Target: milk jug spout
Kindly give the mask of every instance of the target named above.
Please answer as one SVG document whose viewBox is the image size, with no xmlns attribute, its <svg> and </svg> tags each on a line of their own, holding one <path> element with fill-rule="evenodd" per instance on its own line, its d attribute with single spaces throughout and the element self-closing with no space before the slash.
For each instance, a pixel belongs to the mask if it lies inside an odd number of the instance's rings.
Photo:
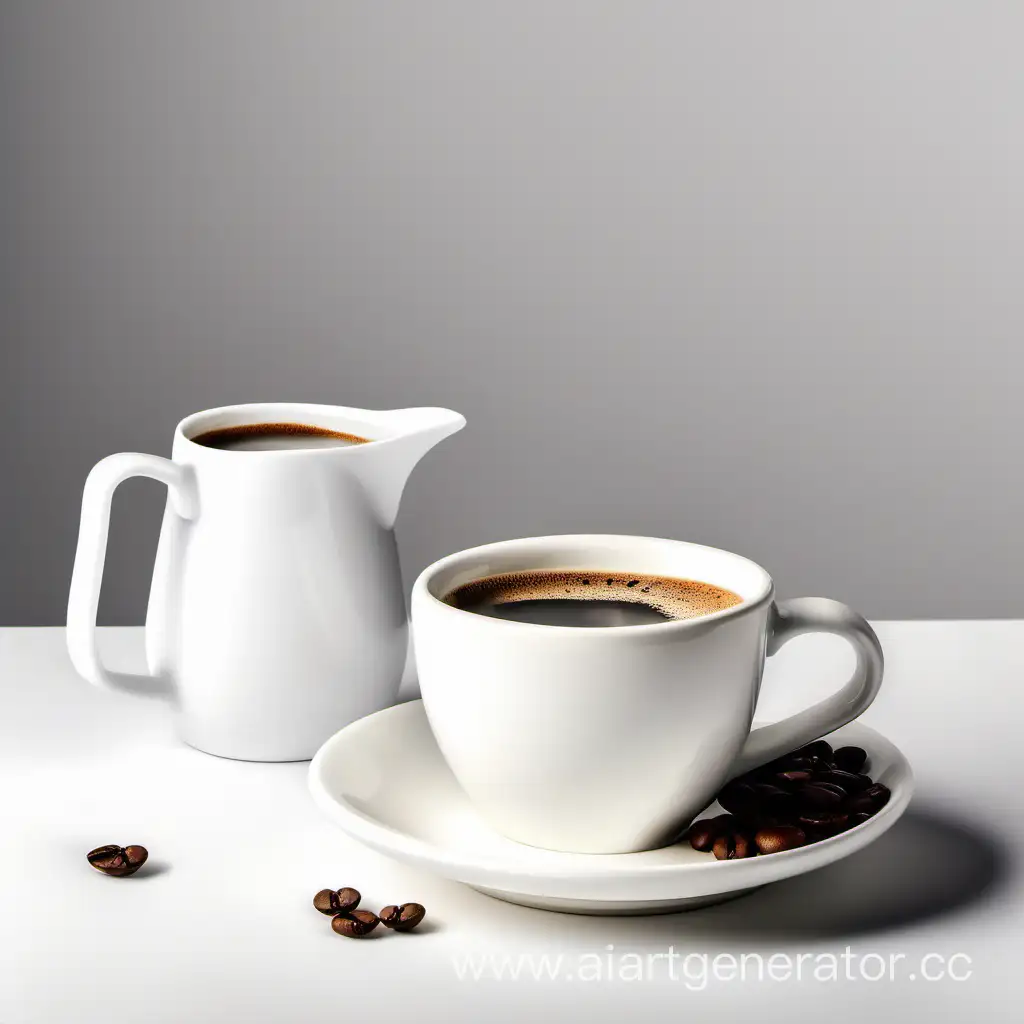
<svg viewBox="0 0 1024 1024">
<path fill-rule="evenodd" d="M 397 410 L 377 414 L 377 432 L 372 445 L 361 446 L 351 454 L 358 454 L 358 474 L 382 525 L 390 528 L 396 519 L 402 494 L 409 476 L 422 457 L 443 439 L 464 428 L 466 421 L 462 415 L 449 409 L 426 407 Z"/>
</svg>

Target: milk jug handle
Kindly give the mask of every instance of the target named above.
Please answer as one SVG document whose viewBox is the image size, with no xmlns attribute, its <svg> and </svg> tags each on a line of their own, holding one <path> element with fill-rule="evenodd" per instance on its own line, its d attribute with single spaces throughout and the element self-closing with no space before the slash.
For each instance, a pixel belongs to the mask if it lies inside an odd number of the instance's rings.
<svg viewBox="0 0 1024 1024">
<path fill-rule="evenodd" d="M 74 668 L 88 681 L 103 688 L 153 696 L 168 696 L 171 691 L 170 682 L 152 676 L 113 672 L 104 667 L 99 657 L 96 634 L 96 617 L 105 560 L 112 496 L 119 483 L 131 477 L 144 476 L 163 482 L 168 488 L 171 506 L 178 515 L 188 519 L 196 517 L 197 505 L 194 480 L 190 469 L 162 457 L 137 453 L 121 453 L 108 456 L 95 465 L 87 477 L 83 494 L 79 535 L 68 600 L 66 639 L 69 655 Z"/>
</svg>

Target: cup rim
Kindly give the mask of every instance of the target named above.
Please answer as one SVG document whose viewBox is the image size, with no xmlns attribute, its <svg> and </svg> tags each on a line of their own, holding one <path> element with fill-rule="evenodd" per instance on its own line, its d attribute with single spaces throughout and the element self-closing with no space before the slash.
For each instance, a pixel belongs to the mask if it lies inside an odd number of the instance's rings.
<svg viewBox="0 0 1024 1024">
<path fill-rule="evenodd" d="M 577 635 L 591 637 L 648 636 L 653 634 L 695 630 L 752 612 L 772 600 L 774 596 L 774 583 L 769 573 L 758 563 L 742 555 L 720 548 L 679 539 L 620 534 L 566 534 L 518 538 L 484 544 L 452 553 L 427 566 L 419 575 L 413 587 L 413 596 L 425 599 L 438 611 L 487 624 L 487 628 L 556 631 L 566 635 Z M 560 543 L 567 545 L 598 544 L 623 541 L 650 544 L 662 544 L 709 552 L 744 563 L 761 577 L 760 587 L 753 595 L 728 608 L 687 619 L 676 619 L 660 622 L 596 628 L 525 622 L 482 616 L 447 603 L 433 592 L 432 585 L 437 576 L 465 561 L 491 554 L 509 553 L 526 546 L 549 543 L 555 548 Z"/>
</svg>

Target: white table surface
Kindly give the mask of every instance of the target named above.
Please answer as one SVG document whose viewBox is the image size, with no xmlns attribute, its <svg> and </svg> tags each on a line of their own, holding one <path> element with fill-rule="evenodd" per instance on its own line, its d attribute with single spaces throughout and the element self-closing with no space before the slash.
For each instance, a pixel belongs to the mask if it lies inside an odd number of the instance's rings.
<svg viewBox="0 0 1024 1024">
<path fill-rule="evenodd" d="M 164 1021 L 335 1022 L 356 1016 L 369 1021 L 572 1019 L 622 1021 L 666 1013 L 673 1019 L 784 1021 L 945 1020 L 1018 1021 L 1024 999 L 1022 845 L 1024 841 L 1024 622 L 878 623 L 888 663 L 882 694 L 864 719 L 902 747 L 917 772 L 917 794 L 905 818 L 872 847 L 838 864 L 716 908 L 665 917 L 613 919 L 552 914 L 513 906 L 394 863 L 357 845 L 319 815 L 306 792 L 306 764 L 252 764 L 213 758 L 178 743 L 166 705 L 104 693 L 77 679 L 68 662 L 60 628 L 0 630 L 0 722 L 5 814 L 0 856 L 0 1020 L 1 1024 Z M 768 665 L 761 710 L 772 719 L 836 685 L 848 664 L 846 651 L 831 638 L 811 637 L 793 642 Z M 358 887 L 368 907 L 415 900 L 427 906 L 430 929 L 354 942 L 337 936 L 309 904 L 316 889 Z M 546 954 L 558 977 L 459 979 L 455 967 L 468 954 L 511 959 Z M 87 850 L 107 842 L 144 844 L 152 855 L 147 869 L 127 881 L 100 876 L 84 860 Z M 107 629 L 101 639 L 114 667 L 141 667 L 141 629 Z M 697 955 L 747 954 L 743 977 L 705 974 Z M 814 978 L 811 969 L 850 948 L 852 979 Z M 766 976 L 769 955 L 805 956 L 801 979 Z M 944 957 L 960 979 L 924 980 L 917 967 L 928 953 Z M 867 980 L 879 967 L 875 954 L 896 964 L 893 979 Z M 631 981 L 637 962 L 625 954 L 642 955 L 644 976 Z M 572 973 L 586 963 L 588 978 Z"/>
</svg>

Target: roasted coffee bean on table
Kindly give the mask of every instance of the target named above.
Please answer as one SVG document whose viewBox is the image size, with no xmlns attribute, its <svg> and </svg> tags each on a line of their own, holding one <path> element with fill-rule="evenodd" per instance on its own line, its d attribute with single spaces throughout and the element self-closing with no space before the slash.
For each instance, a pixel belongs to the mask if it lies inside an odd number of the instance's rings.
<svg viewBox="0 0 1024 1024">
<path fill-rule="evenodd" d="M 380 919 L 370 911 L 357 909 L 345 914 L 339 914 L 333 917 L 331 924 L 333 930 L 337 933 L 346 937 L 359 938 L 365 937 L 376 928 Z"/>
<path fill-rule="evenodd" d="M 135 873 L 148 860 L 148 852 L 144 846 L 132 845 L 123 848 L 116 845 L 106 845 L 90 851 L 87 855 L 88 862 L 100 872 L 115 877 L 126 877 Z"/>
<path fill-rule="evenodd" d="M 334 891 L 327 889 L 320 890 L 313 898 L 313 906 L 320 912 L 326 915 L 335 915 L 339 913 L 347 913 L 355 909 L 359 904 L 361 897 L 360 893 L 352 888 L 347 887 Z"/>
<path fill-rule="evenodd" d="M 391 930 L 405 932 L 415 929 L 425 918 L 425 908 L 417 903 L 408 903 L 401 905 L 390 905 L 383 908 L 378 916 L 367 910 L 357 908 L 361 898 L 359 891 L 349 886 L 338 890 L 322 889 L 313 896 L 313 907 L 321 913 L 332 917 L 331 927 L 338 934 L 353 938 L 362 938 L 369 934 L 382 922 Z"/>
<path fill-rule="evenodd" d="M 819 740 L 729 781 L 717 795 L 718 804 L 728 813 L 695 821 L 686 834 L 693 849 L 713 853 L 718 860 L 736 859 L 781 852 L 825 839 L 865 822 L 887 804 L 891 793 L 884 784 L 876 783 L 866 774 L 867 754 L 861 747 L 847 746 L 834 750 L 826 740 Z"/>
<path fill-rule="evenodd" d="M 386 927 L 395 931 L 404 932 L 411 931 L 421 923 L 425 916 L 425 908 L 417 903 L 407 903 L 400 906 L 390 905 L 383 908 L 380 913 L 380 920 Z"/>
</svg>

